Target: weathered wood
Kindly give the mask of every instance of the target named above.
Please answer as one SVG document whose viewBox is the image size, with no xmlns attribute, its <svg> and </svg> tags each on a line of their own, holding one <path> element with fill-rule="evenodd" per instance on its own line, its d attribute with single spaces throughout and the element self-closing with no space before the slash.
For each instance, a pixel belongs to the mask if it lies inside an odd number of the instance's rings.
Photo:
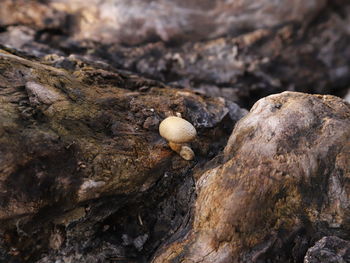
<svg viewBox="0 0 350 263">
<path fill-rule="evenodd" d="M 302 1 L 220 1 L 186 1 L 186 8 L 181 1 L 172 1 L 166 4 L 161 1 L 144 2 L 132 1 L 100 1 L 95 5 L 85 1 L 65 1 L 57 0 L 46 3 L 39 1 L 5 0 L 4 4 L 9 7 L 2 10 L 15 10 L 2 15 L 0 21 L 4 31 L 0 33 L 0 42 L 39 56 L 43 56 L 54 53 L 63 56 L 67 54 L 81 55 L 94 60 L 103 60 L 116 67 L 126 69 L 169 84 L 194 89 L 207 95 L 221 96 L 236 102 L 245 107 L 250 107 L 261 97 L 287 90 L 323 94 L 333 94 L 344 96 L 349 87 L 350 77 L 350 59 L 349 42 L 350 6 L 347 0 L 328 1 L 320 0 L 309 0 L 307 5 Z M 56 57 L 57 63 L 62 67 L 71 67 L 61 59 Z M 158 35 L 165 34 L 170 41 L 159 41 Z M 163 14 L 175 7 L 177 15 Z M 149 11 L 140 12 L 141 5 Z M 147 12 L 154 12 L 152 16 L 146 16 Z M 109 45 L 103 42 L 108 38 Z M 177 42 L 170 39 L 182 40 Z M 138 42 L 137 46 L 131 44 Z"/>
<path fill-rule="evenodd" d="M 170 193 L 176 189 L 179 182 L 186 180 L 188 189 L 192 183 L 183 177 L 196 162 L 204 162 L 223 148 L 232 126 L 246 112 L 233 103 L 220 98 L 203 97 L 186 90 L 171 89 L 159 83 L 128 74 L 108 71 L 102 68 L 96 68 L 77 61 L 77 67 L 69 72 L 38 61 L 30 60 L 4 51 L 0 51 L 0 100 L 0 149 L 1 199 L 0 220 L 6 224 L 1 229 L 3 236 L 8 231 L 17 230 L 17 235 L 9 234 L 13 248 L 19 250 L 18 255 L 31 258 L 37 251 L 46 251 L 52 244 L 47 240 L 54 237 L 54 233 L 43 233 L 53 226 L 66 228 L 73 222 L 78 221 L 77 226 L 70 231 L 76 240 L 94 224 L 99 223 L 123 207 L 134 206 L 142 200 L 155 184 L 164 178 L 178 176 L 178 180 L 171 180 L 175 185 L 168 185 L 161 190 Z M 185 161 L 171 151 L 166 142 L 158 133 L 158 125 L 161 119 L 179 112 L 198 129 L 199 136 L 191 145 L 197 156 L 194 162 Z M 141 206 L 154 206 L 158 201 L 157 196 L 166 196 L 158 192 Z M 145 222 L 144 231 L 138 235 L 152 235 Z M 95 228 L 84 238 L 91 238 L 99 230 Z M 35 245 L 38 240 L 32 235 L 39 234 L 40 244 Z M 128 211 L 135 216 L 139 216 L 137 211 Z M 181 205 L 191 205 L 188 200 Z M 95 208 L 108 205 L 103 209 Z M 180 218 L 176 224 L 181 224 Z M 116 203 L 107 205 L 111 201 Z"/>
<path fill-rule="evenodd" d="M 326 4 L 326 0 L 309 0 L 306 5 L 303 0 L 288 0 L 274 1 L 264 0 L 257 2 L 253 0 L 240 1 L 180 0 L 164 2 L 160 0 L 152 1 L 135 0 L 131 2 L 127 0 L 116 1 L 100 0 L 83 1 L 79 0 L 25 1 L 27 0 L 3 0 L 3 8 L 0 12 L 0 24 L 9 25 L 20 23 L 43 29 L 51 28 L 60 29 L 73 35 L 76 40 L 90 39 L 98 42 L 111 43 L 123 43 L 129 45 L 137 45 L 156 40 L 161 40 L 166 42 L 173 41 L 177 42 L 186 40 L 195 41 L 214 38 L 229 34 L 237 34 L 261 28 L 274 27 L 290 22 L 308 24 Z"/>
<path fill-rule="evenodd" d="M 305 257 L 304 263 L 319 263 L 328 262 L 326 263 L 333 262 L 350 262 L 350 242 L 339 238 L 335 236 L 328 236 L 330 237 L 325 237 L 320 240 L 312 247 L 308 251 Z"/>
<path fill-rule="evenodd" d="M 348 0 L 272 1 L 199 1 L 195 0 L 159 1 L 120 0 L 104 1 L 58 0 L 46 1 L 2 0 L 0 13 L 0 262 L 72 262 L 76 263 L 121 262 L 169 262 L 170 257 L 175 262 L 266 262 L 302 262 L 308 248 L 323 236 L 335 235 L 349 240 L 348 216 L 349 126 L 348 105 L 339 99 L 295 93 L 286 93 L 260 101 L 234 131 L 228 145 L 227 141 L 235 124 L 246 112 L 235 104 L 250 108 L 259 98 L 286 90 L 312 93 L 345 95 L 350 85 L 350 6 Z M 172 152 L 158 133 L 158 124 L 164 117 L 179 113 L 197 127 L 198 136 L 191 146 L 196 154 L 195 160 L 188 163 Z M 315 257 L 323 251 L 322 242 L 309 252 L 308 257 Z M 334 248 L 344 249 L 343 242 L 334 242 Z"/>
<path fill-rule="evenodd" d="M 204 172 L 195 173 L 197 197 L 195 203 L 193 226 L 186 236 L 166 245 L 152 262 L 199 262 L 206 263 L 215 262 L 219 263 L 240 262 L 301 262 L 309 246 L 324 235 L 337 235 L 346 239 L 350 238 L 349 212 L 350 198 L 349 182 L 350 174 L 350 105 L 336 97 L 308 95 L 300 93 L 286 92 L 267 97 L 258 101 L 247 116 L 238 122 L 228 142 L 221 162 Z"/>
</svg>

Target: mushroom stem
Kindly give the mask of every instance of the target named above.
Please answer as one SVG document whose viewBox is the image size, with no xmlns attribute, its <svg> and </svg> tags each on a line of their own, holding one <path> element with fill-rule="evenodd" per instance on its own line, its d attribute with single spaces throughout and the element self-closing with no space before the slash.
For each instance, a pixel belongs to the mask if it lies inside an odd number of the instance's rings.
<svg viewBox="0 0 350 263">
<path fill-rule="evenodd" d="M 181 150 L 182 144 L 180 143 L 169 142 L 169 144 L 168 142 L 169 146 L 171 149 L 179 154 Z"/>
<path fill-rule="evenodd" d="M 191 160 L 193 159 L 195 155 L 192 149 L 188 146 L 183 144 L 171 142 L 169 142 L 169 147 L 174 151 L 178 153 L 183 159 L 187 160 Z"/>
<path fill-rule="evenodd" d="M 181 150 L 179 154 L 183 159 L 188 160 L 188 161 L 193 159 L 195 156 L 195 155 L 192 149 L 188 146 L 185 145 L 181 147 Z"/>
</svg>

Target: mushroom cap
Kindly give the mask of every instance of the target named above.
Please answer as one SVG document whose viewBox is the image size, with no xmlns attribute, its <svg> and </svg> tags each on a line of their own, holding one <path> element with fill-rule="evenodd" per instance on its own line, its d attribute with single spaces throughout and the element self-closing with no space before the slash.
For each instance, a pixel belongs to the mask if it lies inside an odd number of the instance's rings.
<svg viewBox="0 0 350 263">
<path fill-rule="evenodd" d="M 171 142 L 178 143 L 185 143 L 190 141 L 194 139 L 196 135 L 196 130 L 194 126 L 189 122 L 179 117 L 171 116 L 172 117 L 168 117 L 161 122 L 159 126 L 159 132 L 161 136 Z"/>
</svg>

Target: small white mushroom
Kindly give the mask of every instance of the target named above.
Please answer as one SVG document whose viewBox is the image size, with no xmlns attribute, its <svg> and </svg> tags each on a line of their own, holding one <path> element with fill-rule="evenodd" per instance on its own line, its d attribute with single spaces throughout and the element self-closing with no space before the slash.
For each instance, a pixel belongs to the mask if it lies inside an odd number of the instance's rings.
<svg viewBox="0 0 350 263">
<path fill-rule="evenodd" d="M 159 132 L 162 137 L 169 141 L 169 147 L 176 152 L 183 158 L 186 160 L 192 160 L 195 155 L 191 148 L 184 144 L 193 140 L 196 136 L 196 130 L 194 126 L 189 122 L 179 117 L 172 116 L 165 119 L 160 123 L 159 128 Z"/>
</svg>

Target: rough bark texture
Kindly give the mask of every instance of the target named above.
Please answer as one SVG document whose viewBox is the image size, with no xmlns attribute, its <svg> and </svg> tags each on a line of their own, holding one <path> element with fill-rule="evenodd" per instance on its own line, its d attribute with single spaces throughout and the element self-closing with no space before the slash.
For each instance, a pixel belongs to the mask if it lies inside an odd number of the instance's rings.
<svg viewBox="0 0 350 263">
<path fill-rule="evenodd" d="M 350 262 L 350 242 L 341 239 L 335 236 L 331 236 L 329 237 L 324 237 L 308 250 L 305 258 L 304 263 L 321 263 L 325 262 L 330 263 L 343 263 Z"/>
<path fill-rule="evenodd" d="M 145 239 L 135 247 L 141 250 L 147 239 L 159 239 L 153 246 L 169 231 L 179 226 L 186 215 L 191 197 L 191 179 L 184 176 L 195 163 L 183 160 L 172 152 L 158 133 L 159 120 L 179 112 L 197 128 L 201 139 L 193 142 L 192 147 L 196 153 L 196 162 L 203 162 L 222 149 L 235 121 L 242 117 L 246 112 L 233 103 L 220 98 L 206 98 L 185 90 L 170 89 L 156 82 L 123 73 L 114 72 L 75 61 L 77 67 L 69 72 L 38 61 L 31 61 L 2 50 L 0 56 L 1 85 L 0 138 L 1 203 L 0 215 L 4 245 L 15 250 L 14 255 L 32 261 L 38 251 L 45 251 L 49 248 L 59 249 L 64 239 L 66 245 L 83 240 L 87 242 L 101 229 L 91 227 L 108 219 L 109 215 L 129 206 L 131 218 L 139 218 L 140 229 L 136 236 L 128 237 L 128 230 L 117 229 L 116 242 L 132 245 L 134 239 L 141 236 Z M 163 212 L 156 212 L 152 215 L 142 215 L 142 209 L 137 206 L 153 206 L 148 213 L 161 203 L 170 201 L 157 199 L 171 193 L 154 193 L 151 200 L 141 205 L 141 200 L 157 182 L 166 191 L 170 191 L 173 182 L 173 205 L 163 204 L 166 209 L 174 209 L 163 214 L 172 218 L 159 219 L 159 230 L 149 230 L 147 220 L 152 227 L 157 226 L 157 219 Z M 64 231 L 61 242 L 54 245 L 52 239 L 56 237 L 57 227 Z M 187 181 L 183 189 L 177 183 Z M 101 227 L 107 230 L 111 226 L 107 223 Z M 120 217 L 112 215 L 117 223 Z M 151 231 L 159 232 L 153 237 Z M 185 200 L 176 201 L 176 196 Z M 183 193 L 175 194 L 182 189 Z"/>
<path fill-rule="evenodd" d="M 350 6 L 347 0 L 330 1 L 326 3 L 322 0 L 294 1 L 199 1 L 191 0 L 186 2 L 186 9 L 181 1 L 100 1 L 96 4 L 90 1 L 42 1 L 4 0 L 0 23 L 3 29 L 0 33 L 0 42 L 39 56 L 55 53 L 62 56 L 73 54 L 105 61 L 118 68 L 127 69 L 170 84 L 195 89 L 208 95 L 221 96 L 236 102 L 245 107 L 251 107 L 258 98 L 286 90 L 344 96 L 350 84 Z M 188 39 L 178 43 L 159 41 L 159 36 L 163 34 L 168 39 Z M 62 57 L 57 59 L 62 68 L 71 66 L 62 62 Z M 103 43 L 102 39 L 108 39 L 109 44 Z M 171 10 L 177 14 L 171 15 Z M 188 17 L 190 22 L 182 17 Z M 137 47 L 131 44 L 137 42 Z M 205 21 L 201 18 L 206 15 Z"/>
<path fill-rule="evenodd" d="M 350 105 L 335 96 L 313 96 L 300 93 L 285 92 L 279 95 L 272 95 L 257 102 L 248 115 L 238 122 L 226 146 L 221 162 L 212 163 L 207 171 L 195 173 L 197 197 L 195 204 L 193 226 L 185 237 L 167 245 L 154 259 L 154 263 L 167 262 L 215 262 L 219 263 L 238 262 L 300 262 L 312 240 L 325 234 L 335 234 L 346 238 L 350 237 L 349 213 L 350 197 L 349 185 L 350 171 Z"/>
<path fill-rule="evenodd" d="M 1 0 L 0 14 L 0 262 L 71 263 L 126 262 L 130 263 L 163 262 L 303 262 L 306 251 L 325 235 L 349 239 L 349 104 L 332 96 L 315 96 L 290 92 L 266 98 L 258 102 L 249 115 L 232 131 L 235 124 L 247 111 L 236 105 L 249 108 L 260 98 L 287 90 L 344 96 L 350 101 L 350 5 L 348 0 L 218 1 L 196 0 L 156 1 L 126 0 L 52 0 L 48 1 Z M 194 161 L 185 161 L 172 151 L 158 133 L 158 124 L 164 117 L 180 113 L 197 128 L 198 136 L 191 146 L 197 155 Z M 310 249 L 305 260 L 319 258 L 326 249 L 331 255 L 329 259 L 342 257 L 346 261 L 345 242 L 332 237 L 322 240 Z"/>
</svg>

